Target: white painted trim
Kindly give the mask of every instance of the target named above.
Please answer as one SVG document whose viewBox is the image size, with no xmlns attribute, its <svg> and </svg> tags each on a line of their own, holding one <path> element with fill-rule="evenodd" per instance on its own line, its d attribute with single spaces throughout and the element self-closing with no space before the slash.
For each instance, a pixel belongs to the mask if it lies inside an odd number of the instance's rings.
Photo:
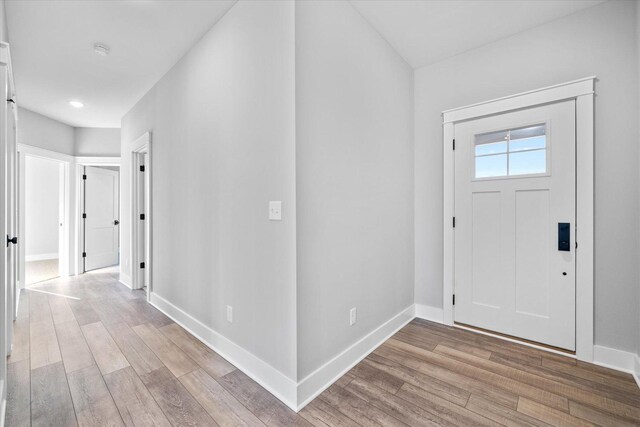
<svg viewBox="0 0 640 427">
<path fill-rule="evenodd" d="M 153 288 L 153 270 L 152 257 L 153 247 L 152 224 L 153 220 L 152 187 L 152 173 L 153 169 L 152 154 L 152 141 L 151 132 L 147 131 L 131 144 L 130 195 L 130 210 L 129 214 L 130 222 L 130 254 L 131 284 L 133 289 L 141 289 L 140 276 L 144 274 L 147 291 L 147 300 L 150 301 Z M 136 172 L 139 166 L 139 154 L 146 154 L 144 189 L 145 201 L 145 207 L 144 212 L 145 216 L 144 225 L 146 251 L 144 260 L 139 259 L 139 230 L 140 224 L 139 213 L 139 176 Z M 145 271 L 141 272 L 137 269 L 141 261 L 145 261 Z"/>
<path fill-rule="evenodd" d="M 415 318 L 415 306 L 411 305 L 378 327 L 297 383 L 292 379 L 237 344 L 212 329 L 156 293 L 152 291 L 150 303 L 165 314 L 206 345 L 219 354 L 267 390 L 294 411 L 299 411 L 332 384 L 408 323 Z"/>
<path fill-rule="evenodd" d="M 118 281 L 130 289 L 133 289 L 131 280 L 130 276 L 120 271 Z"/>
<path fill-rule="evenodd" d="M 26 262 L 35 261 L 58 259 L 60 255 L 56 252 L 56 253 L 41 254 L 29 255 L 25 256 L 25 260 Z"/>
<path fill-rule="evenodd" d="M 63 162 L 72 163 L 74 162 L 74 157 L 70 155 L 65 154 L 49 150 L 34 146 L 18 143 L 17 146 L 17 151 L 31 156 L 45 158 L 45 159 L 56 160 Z"/>
<path fill-rule="evenodd" d="M 452 226 L 452 219 L 455 215 L 454 196 L 455 186 L 454 155 L 451 145 L 455 137 L 454 126 L 456 122 L 478 118 L 570 99 L 574 99 L 576 103 L 576 239 L 578 246 L 576 253 L 576 357 L 580 360 L 590 362 L 594 360 L 594 187 L 594 92 L 595 76 L 578 80 L 450 110 L 443 112 L 443 223 L 443 297 L 444 325 L 454 325 L 454 309 L 451 298 L 454 294 L 455 272 L 454 230 Z"/>
<path fill-rule="evenodd" d="M 454 136 L 454 123 L 445 123 L 443 126 L 444 143 L 443 150 L 443 254 L 443 318 L 446 325 L 452 326 L 454 321 L 453 306 L 452 297 L 455 291 L 454 287 L 455 259 L 455 238 L 454 229 L 452 226 L 452 219 L 455 215 L 455 160 L 454 153 L 451 146 Z"/>
<path fill-rule="evenodd" d="M 425 305 L 419 304 L 415 304 L 415 317 L 421 319 L 443 324 L 444 322 L 444 310 L 441 308 Z"/>
<path fill-rule="evenodd" d="M 636 382 L 639 388 L 640 388 L 640 355 L 636 354 L 634 358 L 634 370 L 633 375 Z"/>
<path fill-rule="evenodd" d="M 576 246 L 576 356 L 582 361 L 592 361 L 594 357 L 595 315 L 595 254 L 594 250 L 595 228 L 595 179 L 594 128 L 595 124 L 594 93 L 587 95 L 581 95 L 576 98 Z M 591 86 L 596 83 L 592 79 Z"/>
<path fill-rule="evenodd" d="M 356 365 L 408 323 L 415 318 L 415 306 L 411 305 L 378 327 L 303 379 L 297 383 L 297 405 L 296 412 L 300 410 Z"/>
<path fill-rule="evenodd" d="M 579 96 L 594 94 L 594 84 L 595 76 L 585 78 L 503 97 L 478 103 L 443 111 L 443 123 L 450 123 L 473 119 L 484 116 L 506 112 L 537 105 L 569 99 L 574 99 Z"/>
<path fill-rule="evenodd" d="M 0 427 L 4 427 L 6 422 L 6 415 L 7 399 L 3 397 L 0 409 Z"/>
<path fill-rule="evenodd" d="M 636 357 L 637 357 L 635 353 L 625 351 L 602 346 L 600 345 L 594 345 L 594 358 L 593 363 L 597 365 L 625 372 L 632 373 L 634 372 L 634 362 Z"/>
<path fill-rule="evenodd" d="M 76 163 L 86 166 L 121 166 L 121 158 L 113 156 L 108 157 L 104 157 L 90 156 L 92 157 L 84 156 L 76 156 L 75 159 Z"/>
<path fill-rule="evenodd" d="M 263 387 L 293 410 L 296 411 L 296 382 L 281 372 L 237 344 L 210 328 L 160 296 L 152 291 L 150 303 L 159 310 L 168 316 L 190 333 L 223 357 Z"/>
<path fill-rule="evenodd" d="M 122 276 L 120 276 L 119 280 L 117 281 L 121 284 L 131 290 L 133 290 L 133 288 L 126 282 L 122 280 Z"/>
</svg>

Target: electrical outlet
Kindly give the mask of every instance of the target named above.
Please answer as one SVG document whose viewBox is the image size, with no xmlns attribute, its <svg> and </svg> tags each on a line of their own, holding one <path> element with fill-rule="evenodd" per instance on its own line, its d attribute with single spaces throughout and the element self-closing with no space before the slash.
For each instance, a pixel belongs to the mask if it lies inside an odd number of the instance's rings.
<svg viewBox="0 0 640 427">
<path fill-rule="evenodd" d="M 227 305 L 227 312 L 226 314 L 227 320 L 230 323 L 234 322 L 233 321 L 233 310 L 232 306 Z"/>
<path fill-rule="evenodd" d="M 357 310 L 355 307 L 350 310 L 350 326 L 352 326 L 356 323 L 357 319 Z"/>
<path fill-rule="evenodd" d="M 281 221 L 282 217 L 282 202 L 280 201 L 270 201 L 269 204 L 269 220 Z"/>
</svg>

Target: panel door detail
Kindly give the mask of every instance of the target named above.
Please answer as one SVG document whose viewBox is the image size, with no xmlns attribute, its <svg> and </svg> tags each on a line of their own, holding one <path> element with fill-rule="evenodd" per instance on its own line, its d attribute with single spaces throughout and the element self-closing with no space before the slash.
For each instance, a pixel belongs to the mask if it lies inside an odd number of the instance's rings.
<svg viewBox="0 0 640 427">
<path fill-rule="evenodd" d="M 85 183 L 85 211 L 86 215 L 85 224 L 85 271 L 101 268 L 118 264 L 119 258 L 119 173 L 108 169 L 93 167 L 86 167 L 85 172 L 86 176 Z"/>
<path fill-rule="evenodd" d="M 549 105 L 463 122 L 455 125 L 455 293 L 456 297 L 454 318 L 456 322 L 568 350 L 575 350 L 575 232 L 576 228 L 575 161 L 575 102 L 571 100 Z"/>
</svg>

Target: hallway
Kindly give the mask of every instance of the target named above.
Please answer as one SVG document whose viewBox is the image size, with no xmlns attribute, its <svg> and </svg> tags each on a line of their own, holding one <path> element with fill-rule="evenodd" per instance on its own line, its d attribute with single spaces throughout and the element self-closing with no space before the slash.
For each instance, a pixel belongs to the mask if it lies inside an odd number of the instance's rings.
<svg viewBox="0 0 640 427">
<path fill-rule="evenodd" d="M 45 282 L 22 292 L 15 329 L 14 350 L 8 361 L 8 396 L 6 426 L 13 426 L 130 425 L 247 425 L 279 424 L 290 425 L 301 418 L 231 365 L 146 302 L 144 292 L 131 291 L 118 283 L 116 269 L 104 269 L 78 276 Z"/>
<path fill-rule="evenodd" d="M 116 269 L 105 269 L 70 278 L 53 280 L 22 292 L 13 353 L 9 359 L 7 426 L 134 425 L 259 425 L 282 426 L 300 425 L 337 426 L 379 425 L 638 425 L 640 421 L 640 393 L 631 375 L 626 374 L 494 338 L 421 320 L 412 321 L 304 408 L 299 415 L 146 302 L 142 291 L 131 291 L 118 283 Z"/>
</svg>

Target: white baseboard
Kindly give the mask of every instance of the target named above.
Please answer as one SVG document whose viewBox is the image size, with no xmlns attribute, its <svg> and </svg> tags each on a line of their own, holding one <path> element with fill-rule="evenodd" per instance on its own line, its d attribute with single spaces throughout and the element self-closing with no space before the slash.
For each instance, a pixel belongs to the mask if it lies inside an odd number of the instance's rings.
<svg viewBox="0 0 640 427">
<path fill-rule="evenodd" d="M 125 286 L 130 289 L 133 289 L 131 284 L 131 280 L 129 276 L 121 272 L 120 272 L 118 281 Z"/>
<path fill-rule="evenodd" d="M 635 360 L 638 356 L 634 353 L 615 349 L 598 345 L 594 345 L 594 358 L 593 363 L 604 367 L 630 373 L 635 373 Z"/>
<path fill-rule="evenodd" d="M 150 303 L 172 319 L 263 387 L 294 411 L 299 411 L 343 375 L 414 318 L 418 318 L 443 323 L 443 310 L 425 305 L 411 305 L 377 328 L 299 382 L 295 381 L 242 347 L 212 329 L 152 291 Z M 603 366 L 633 374 L 640 388 L 640 357 L 634 353 L 627 352 L 596 345 L 594 349 L 594 363 Z M 120 281 L 127 286 L 125 279 L 121 273 Z"/>
<path fill-rule="evenodd" d="M 413 305 L 402 311 L 351 346 L 298 383 L 248 351 L 204 324 L 152 291 L 150 303 L 172 319 L 263 387 L 293 410 L 297 412 L 395 333 L 414 318 L 415 310 Z"/>
<path fill-rule="evenodd" d="M 152 291 L 150 303 L 179 324 L 188 331 L 263 387 L 293 410 L 297 411 L 296 396 L 296 382 L 256 356 L 191 316 L 156 293 Z"/>
<path fill-rule="evenodd" d="M 25 262 L 38 261 L 47 260 L 58 259 L 60 255 L 56 252 L 56 253 L 39 254 L 31 255 L 26 255 L 25 258 Z"/>
<path fill-rule="evenodd" d="M 415 316 L 415 312 L 414 305 L 411 305 L 374 330 L 299 382 L 297 395 L 298 401 L 298 405 L 297 410 L 300 410 L 358 363 L 366 357 L 385 341 L 412 320 Z"/>
<path fill-rule="evenodd" d="M 442 308 L 433 307 L 428 305 L 416 304 L 415 307 L 415 317 L 421 319 L 427 320 L 443 324 L 444 320 L 444 312 Z"/>
<path fill-rule="evenodd" d="M 4 427 L 5 426 L 5 422 L 6 412 L 7 402 L 6 398 L 4 399 L 3 399 L 1 404 L 0 407 L 0 427 Z"/>
<path fill-rule="evenodd" d="M 634 370 L 633 375 L 636 382 L 639 388 L 640 388 L 640 355 L 635 355 L 634 360 Z"/>
</svg>

